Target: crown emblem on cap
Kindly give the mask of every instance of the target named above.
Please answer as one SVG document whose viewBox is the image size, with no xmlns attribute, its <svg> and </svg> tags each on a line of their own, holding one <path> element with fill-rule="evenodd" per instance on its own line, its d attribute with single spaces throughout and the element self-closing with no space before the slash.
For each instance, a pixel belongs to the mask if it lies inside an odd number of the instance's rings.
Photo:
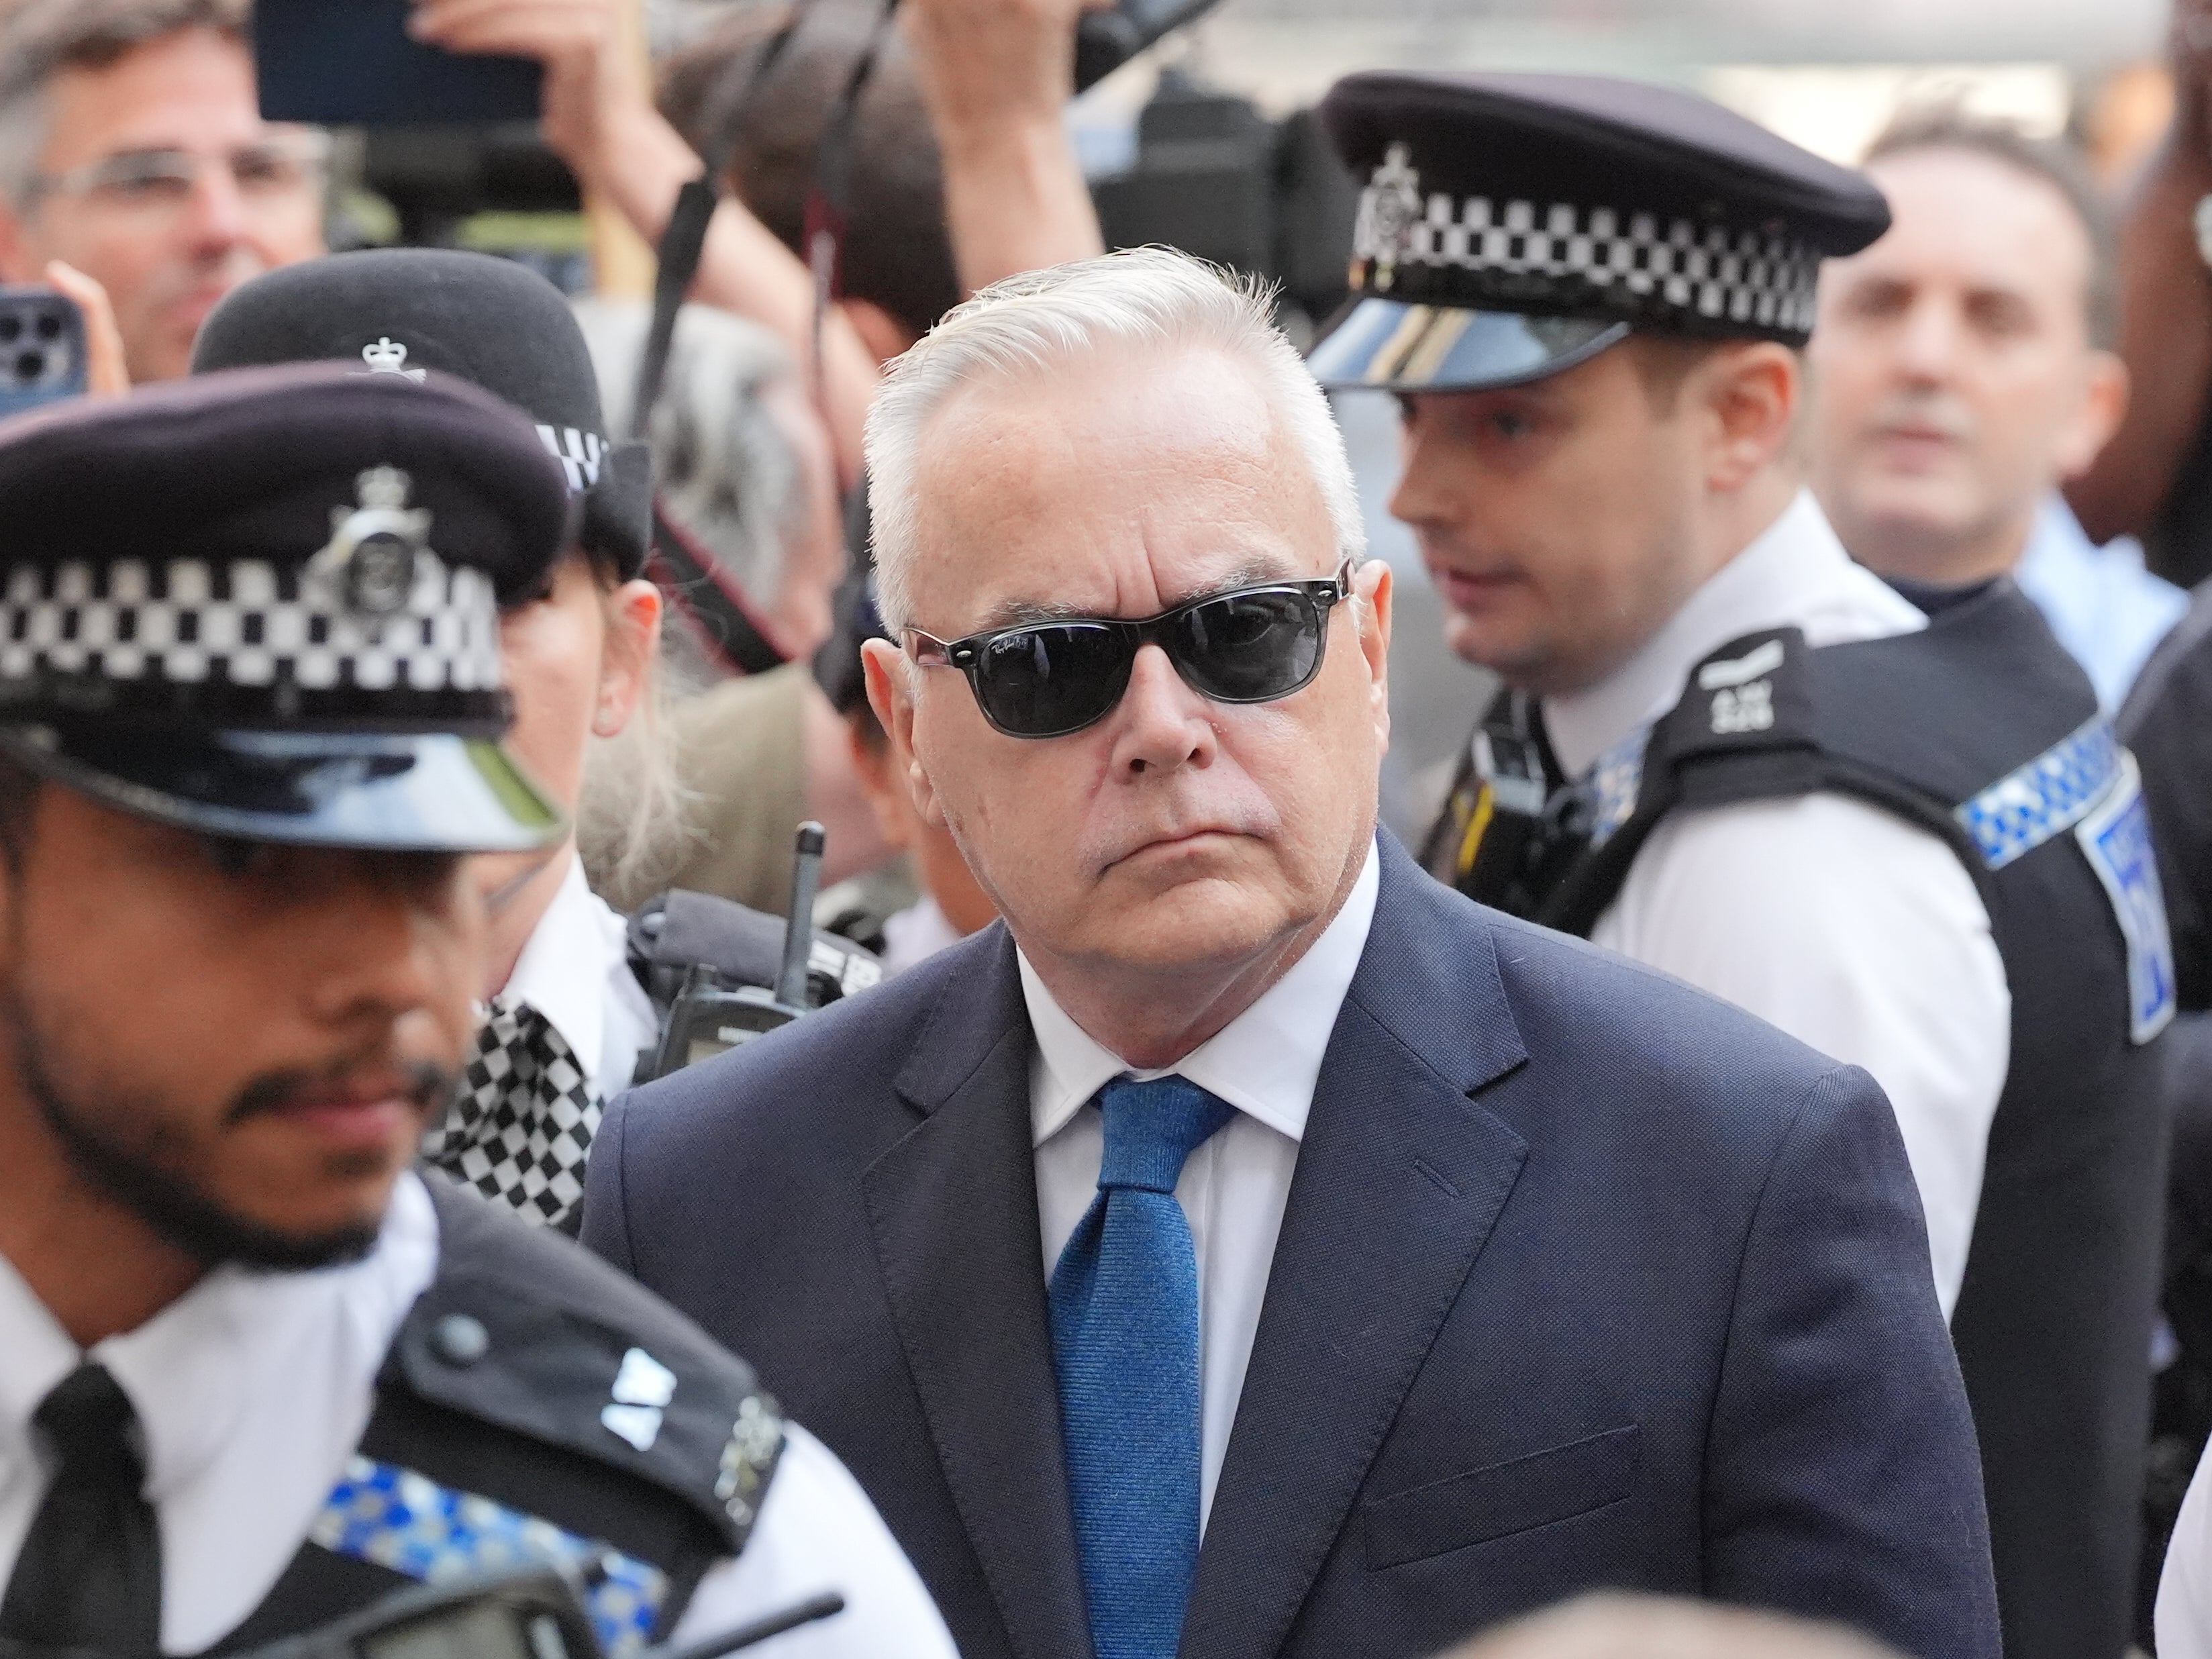
<svg viewBox="0 0 2212 1659">
<path fill-rule="evenodd" d="M 374 374 L 398 374 L 419 383 L 427 378 L 427 370 L 404 367 L 409 349 L 404 343 L 394 342 L 387 336 L 382 336 L 375 342 L 362 348 L 362 356 L 368 367 L 366 372 Z"/>
<path fill-rule="evenodd" d="M 307 565 L 307 575 L 331 585 L 348 610 L 366 619 L 379 623 L 404 609 L 411 597 L 421 558 L 426 553 L 431 513 L 406 507 L 413 486 L 408 474 L 394 467 L 374 467 L 357 475 L 356 506 L 331 508 L 332 538 Z"/>
<path fill-rule="evenodd" d="M 1373 261 L 1372 286 L 1380 291 L 1390 289 L 1398 258 L 1411 246 L 1413 228 L 1422 218 L 1424 202 L 1417 171 L 1411 166 L 1408 148 L 1402 142 L 1391 143 L 1361 198 L 1354 238 L 1356 257 Z"/>
</svg>

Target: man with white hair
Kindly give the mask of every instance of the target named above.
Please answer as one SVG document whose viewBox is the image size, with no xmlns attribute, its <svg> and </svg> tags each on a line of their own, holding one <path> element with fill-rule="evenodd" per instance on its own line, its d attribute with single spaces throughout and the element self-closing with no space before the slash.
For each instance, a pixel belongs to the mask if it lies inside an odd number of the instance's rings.
<svg viewBox="0 0 2212 1659">
<path fill-rule="evenodd" d="M 1376 823 L 1391 580 L 1364 552 L 1346 457 L 1324 401 L 1255 294 L 1158 250 L 1083 261 L 1000 283 L 957 310 L 890 372 L 867 434 L 887 641 L 866 647 L 870 691 L 923 818 L 949 830 L 1004 920 L 877 991 L 629 1097 L 610 1110 L 588 1180 L 584 1238 L 714 1331 L 741 1330 L 765 1373 L 856 1472 L 924 1577 L 967 1659 L 1415 1654 L 1583 1589 L 1621 1583 L 1846 1619 L 1916 1656 L 1995 1655 L 1996 1613 L 1971 1424 L 1935 1295 L 1911 1173 L 1887 1102 L 1870 1079 L 1696 992 L 1474 905 L 1429 879 Z"/>
</svg>

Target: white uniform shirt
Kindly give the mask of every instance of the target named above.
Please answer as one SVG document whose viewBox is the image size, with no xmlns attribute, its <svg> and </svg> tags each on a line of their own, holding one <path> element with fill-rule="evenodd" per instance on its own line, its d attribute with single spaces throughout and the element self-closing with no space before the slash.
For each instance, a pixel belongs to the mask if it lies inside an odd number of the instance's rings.
<svg viewBox="0 0 2212 1659">
<path fill-rule="evenodd" d="M 1186 1161 L 1176 1192 L 1193 1232 L 1199 1276 L 1200 1334 L 1201 1527 L 1208 1514 L 1236 1414 L 1304 1131 L 1326 1047 L 1367 941 L 1380 880 L 1376 855 L 1373 849 L 1338 915 L 1281 978 L 1226 1027 L 1171 1067 L 1146 1071 L 1131 1067 L 1090 1036 L 1062 1010 L 1024 957 L 1018 967 L 1034 1039 L 1030 1091 L 1043 1261 L 1047 1279 L 1095 1196 L 1103 1155 L 1103 1117 L 1091 1099 L 1106 1083 L 1126 1073 L 1141 1079 L 1180 1074 L 1236 1108 L 1236 1115 Z"/>
<path fill-rule="evenodd" d="M 580 861 L 572 849 L 563 854 L 569 862 L 562 884 L 529 938 L 501 996 L 530 1002 L 562 1034 L 603 1100 L 611 1100 L 630 1085 L 641 1050 L 653 1045 L 659 1031 L 652 1004 L 627 963 L 626 921 L 589 889 Z"/>
<path fill-rule="evenodd" d="M 221 1268 L 137 1330 L 101 1341 L 91 1351 L 131 1400 L 144 1436 L 148 1498 L 155 1510 L 162 1556 L 161 1645 L 167 1653 L 195 1654 L 231 1632 L 282 1576 L 356 1446 L 374 1406 L 374 1380 L 406 1313 L 435 1275 L 440 1243 L 434 1211 L 417 1177 L 403 1176 L 375 1249 L 361 1261 L 307 1273 L 258 1273 Z M 954 1659 L 951 1642 L 918 1578 L 850 1474 L 819 1442 L 794 1425 L 745 1552 L 707 1575 L 675 1634 L 699 1640 L 833 1588 L 847 1597 L 847 1612 L 761 1645 L 762 1659 Z M 51 1477 L 29 1424 L 42 1399 L 85 1358 L 5 1258 L 0 1256 L 0 1584 L 9 1576 Z"/>
<path fill-rule="evenodd" d="M 2008 1066 L 2010 994 L 1984 903 L 1954 850 L 1877 807 L 1834 793 L 1816 794 L 1671 814 L 1640 850 L 1618 898 L 1594 928 L 1595 941 L 1729 1000 L 1834 1058 L 1865 1067 L 1891 1099 L 1924 1206 L 1938 1295 L 1948 1318 L 1963 1279 L 1991 1123 Z M 1543 701 L 1546 726 L 1563 769 L 1574 777 L 1675 706 L 1695 665 L 1733 638 L 1794 624 L 1813 647 L 1902 634 L 1927 625 L 1923 614 L 1847 556 L 1809 494 L 1802 495 L 1769 529 L 1715 575 L 1614 675 L 1589 690 Z"/>
<path fill-rule="evenodd" d="M 2208 1485 L 2208 1469 L 2212 1469 L 2212 1455 L 2200 1462 L 2185 1495 L 2166 1555 L 2154 1608 L 2154 1636 L 2159 1659 L 2212 1659 L 2212 1485 Z"/>
<path fill-rule="evenodd" d="M 901 973 L 960 940 L 962 935 L 955 929 L 933 898 L 925 892 L 915 903 L 890 915 L 884 923 L 882 967 L 885 977 Z"/>
</svg>

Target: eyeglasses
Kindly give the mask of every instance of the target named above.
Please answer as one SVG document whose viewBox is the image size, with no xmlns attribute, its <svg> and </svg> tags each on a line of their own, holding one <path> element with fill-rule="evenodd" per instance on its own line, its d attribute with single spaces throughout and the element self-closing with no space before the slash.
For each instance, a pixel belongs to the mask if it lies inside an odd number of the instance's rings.
<svg viewBox="0 0 2212 1659">
<path fill-rule="evenodd" d="M 1147 619 L 1079 618 L 1015 625 L 946 641 L 913 628 L 907 630 L 908 649 L 920 665 L 962 670 L 988 722 L 1008 737 L 1043 738 L 1069 734 L 1097 722 L 1115 708 L 1127 690 L 1137 653 L 1146 644 L 1159 646 L 1186 684 L 1208 699 L 1226 703 L 1260 703 L 1286 697 L 1310 684 L 1322 665 L 1330 610 L 1349 592 L 1350 560 L 1328 580 L 1257 584 L 1195 599 Z"/>
<path fill-rule="evenodd" d="M 109 210 L 151 216 L 174 213 L 189 201 L 204 167 L 226 167 L 239 194 L 249 207 L 289 205 L 321 187 L 331 149 L 327 136 L 316 131 L 273 136 L 240 147 L 220 156 L 175 149 L 149 149 L 119 152 L 60 173 L 33 179 L 31 197 L 74 196 Z"/>
</svg>

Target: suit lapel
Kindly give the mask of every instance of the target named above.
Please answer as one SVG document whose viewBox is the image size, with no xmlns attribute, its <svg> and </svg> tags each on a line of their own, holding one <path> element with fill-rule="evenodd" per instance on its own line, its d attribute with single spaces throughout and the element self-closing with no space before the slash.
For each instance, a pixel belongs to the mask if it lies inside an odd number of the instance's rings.
<svg viewBox="0 0 2212 1659">
<path fill-rule="evenodd" d="M 1266 1659 L 1277 1652 L 1342 1528 L 1367 1470 L 1517 1177 L 1527 1149 L 1517 1135 L 1468 1097 L 1524 1060 L 1487 930 L 1464 901 L 1429 882 L 1387 836 L 1375 922 L 1319 1075 L 1235 1423 L 1210 1516 L 1180 1651 L 1191 1659 Z"/>
<path fill-rule="evenodd" d="M 996 947 L 976 946 L 972 967 L 949 980 L 895 1086 L 923 1115 L 917 1127 L 872 1164 L 863 1182 L 885 1293 L 946 1480 L 1015 1650 L 1027 1659 L 1089 1659 L 1091 1651 L 1066 1475 L 1048 1329 L 1030 1109 L 1030 1032 L 1011 940 L 995 928 Z"/>
</svg>

